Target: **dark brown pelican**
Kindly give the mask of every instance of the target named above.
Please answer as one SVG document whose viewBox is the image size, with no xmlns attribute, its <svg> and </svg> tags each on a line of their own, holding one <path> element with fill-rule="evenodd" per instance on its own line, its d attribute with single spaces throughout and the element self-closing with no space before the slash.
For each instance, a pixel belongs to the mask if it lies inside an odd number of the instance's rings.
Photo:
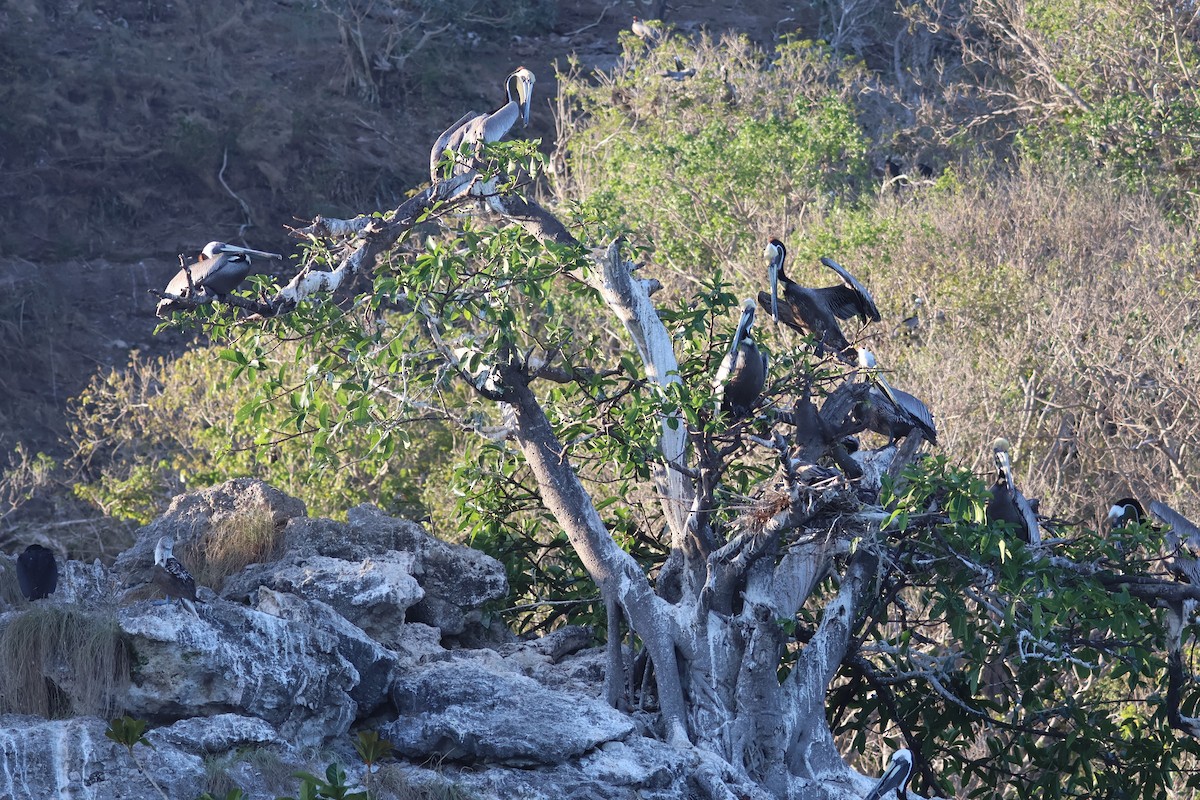
<svg viewBox="0 0 1200 800">
<path fill-rule="evenodd" d="M 804 334 L 811 333 L 817 336 L 825 349 L 834 351 L 847 363 L 855 363 L 849 343 L 841 331 L 838 319 L 849 319 L 858 315 L 863 321 L 880 321 L 880 315 L 868 290 L 838 263 L 829 258 L 821 258 L 822 263 L 839 274 L 844 281 L 843 285 L 813 289 L 801 286 L 788 278 L 784 273 L 786 249 L 782 242 L 772 238 L 766 249 L 765 254 L 769 262 L 770 293 L 760 292 L 758 296 L 759 304 L 771 311 L 773 318 Z M 783 288 L 780 299 L 780 283 Z"/>
<path fill-rule="evenodd" d="M 17 558 L 17 576 L 20 589 L 25 598 L 31 601 L 45 598 L 54 592 L 57 586 L 58 574 L 57 564 L 52 551 L 38 544 L 30 544 Z"/>
<path fill-rule="evenodd" d="M 858 366 L 865 371 L 872 385 L 868 400 L 856 406 L 855 413 L 866 424 L 868 429 L 889 437 L 889 444 L 899 438 L 908 436 L 915 428 L 926 441 L 936 445 L 937 441 L 936 427 L 931 413 L 924 403 L 912 395 L 892 387 L 878 371 L 875 356 L 868 350 L 859 348 L 858 352 Z"/>
<path fill-rule="evenodd" d="M 191 611 L 198 616 L 194 603 L 198 601 L 195 580 L 185 567 L 173 556 L 173 539 L 167 535 L 160 538 L 156 545 L 153 572 L 153 581 L 164 593 L 167 597 L 177 599 Z"/>
<path fill-rule="evenodd" d="M 913 765 L 912 753 L 906 747 L 893 752 L 888 767 L 864 800 L 891 800 L 892 796 L 905 800 L 907 786 L 912 773 Z"/>
<path fill-rule="evenodd" d="M 723 359 L 713 383 L 716 394 L 716 414 L 720 415 L 723 409 L 728 410 L 736 420 L 748 414 L 761 393 L 765 383 L 768 360 L 766 354 L 760 352 L 751 335 L 751 329 L 755 314 L 755 300 L 748 299 L 744 302 L 742 313 L 729 350 Z"/>
<path fill-rule="evenodd" d="M 193 290 L 197 296 L 211 294 L 223 297 L 235 289 L 247 276 L 251 267 L 250 256 L 255 256 L 280 260 L 282 255 L 235 246 L 222 242 L 212 241 L 205 246 L 196 262 L 180 269 L 169 283 L 165 291 L 166 296 L 159 303 L 160 312 L 171 304 L 174 299 L 190 297 Z"/>
<path fill-rule="evenodd" d="M 986 516 L 989 523 L 1000 521 L 1007 522 L 1014 526 L 1027 544 L 1037 545 L 1041 543 L 1040 527 L 1037 516 L 1031 504 L 1015 486 L 1009 454 L 1010 445 L 1006 439 L 998 438 L 995 442 L 993 448 L 997 472 L 997 478 L 991 490 L 991 497 L 986 508 Z"/>
<path fill-rule="evenodd" d="M 451 175 L 465 174 L 473 168 L 474 156 L 482 142 L 498 142 L 520 120 L 525 128 L 529 123 L 533 86 L 536 79 L 531 71 L 522 66 L 509 75 L 505 83 L 507 101 L 494 112 L 481 114 L 469 112 L 439 136 L 430 153 L 430 180 L 435 183 L 443 177 L 440 165 L 448 148 L 455 162 Z M 465 145 L 469 151 L 468 161 L 463 161 L 460 155 Z"/>
</svg>

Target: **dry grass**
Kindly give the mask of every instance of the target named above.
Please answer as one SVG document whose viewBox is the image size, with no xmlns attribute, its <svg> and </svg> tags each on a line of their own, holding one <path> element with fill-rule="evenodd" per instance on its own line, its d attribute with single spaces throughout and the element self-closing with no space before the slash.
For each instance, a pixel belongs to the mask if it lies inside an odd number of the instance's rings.
<svg viewBox="0 0 1200 800">
<path fill-rule="evenodd" d="M 256 508 L 218 519 L 205 535 L 186 548 L 186 562 L 198 584 L 220 592 L 226 579 L 238 573 L 250 564 L 268 562 L 281 555 L 283 539 L 281 527 L 277 526 L 270 511 L 264 508 Z"/>
<path fill-rule="evenodd" d="M 97 612 L 86 612 L 70 606 L 35 607 L 14 618 L 0 634 L 0 713 L 23 713 L 55 718 L 88 715 L 108 718 L 120 713 L 122 698 L 129 679 L 130 654 L 114 615 Z"/>
</svg>

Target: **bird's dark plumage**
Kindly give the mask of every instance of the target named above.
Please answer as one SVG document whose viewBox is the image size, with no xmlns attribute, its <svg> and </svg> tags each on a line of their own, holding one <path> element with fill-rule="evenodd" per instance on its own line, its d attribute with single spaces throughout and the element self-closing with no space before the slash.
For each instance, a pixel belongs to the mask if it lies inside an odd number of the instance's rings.
<svg viewBox="0 0 1200 800">
<path fill-rule="evenodd" d="M 924 403 L 913 395 L 894 388 L 876 371 L 876 359 L 868 349 L 858 349 L 858 364 L 861 369 L 866 370 L 872 385 L 868 400 L 855 408 L 856 415 L 866 424 L 868 429 L 888 437 L 892 441 L 909 435 L 917 429 L 925 440 L 936 446 L 937 440 L 936 428 L 932 414 Z"/>
<path fill-rule="evenodd" d="M 985 510 L 988 522 L 1004 521 L 1013 525 L 1027 544 L 1041 544 L 1040 524 L 1031 504 L 1015 485 L 1008 451 L 1009 443 L 1004 439 L 997 439 L 993 447 L 993 452 L 997 470 L 997 478 L 991 490 L 991 497 Z"/>
<path fill-rule="evenodd" d="M 746 300 L 730 349 L 724 357 L 714 381 L 714 389 L 717 394 L 716 411 L 718 415 L 724 410 L 728 410 L 735 419 L 748 414 L 761 393 L 765 384 L 768 361 L 766 354 L 759 350 L 751 335 L 751 330 L 755 314 L 754 300 Z"/>
<path fill-rule="evenodd" d="M 879 321 L 881 317 L 868 290 L 841 265 L 829 258 L 821 258 L 822 263 L 839 274 L 844 281 L 843 285 L 819 288 L 803 287 L 785 276 L 786 247 L 778 239 L 772 239 L 768 245 L 765 254 L 768 260 L 771 292 L 760 292 L 758 296 L 759 304 L 777 320 L 802 333 L 816 335 L 824 348 L 838 353 L 844 361 L 853 364 L 854 360 L 850 345 L 841 330 L 838 320 L 859 317 L 864 321 Z"/>
<path fill-rule="evenodd" d="M 45 598 L 56 590 L 58 578 L 57 564 L 52 551 L 38 544 L 30 544 L 17 558 L 17 576 L 21 592 L 29 601 Z"/>
<path fill-rule="evenodd" d="M 173 540 L 169 537 L 161 537 L 156 545 L 153 572 L 153 581 L 167 597 L 179 600 L 195 614 L 194 602 L 198 602 L 195 580 L 188 570 L 173 556 Z"/>
</svg>

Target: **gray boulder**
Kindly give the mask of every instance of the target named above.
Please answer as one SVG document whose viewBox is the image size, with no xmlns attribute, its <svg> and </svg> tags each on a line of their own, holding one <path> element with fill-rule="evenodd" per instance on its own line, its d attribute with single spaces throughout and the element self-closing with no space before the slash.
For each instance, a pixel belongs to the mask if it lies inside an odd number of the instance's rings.
<svg viewBox="0 0 1200 800">
<path fill-rule="evenodd" d="M 430 664 L 419 672 L 402 677 L 393 687 L 392 696 L 399 717 L 380 731 L 404 755 L 416 758 L 442 758 L 474 762 L 487 761 L 518 765 L 557 764 L 591 750 L 604 743 L 629 737 L 636 727 L 633 721 L 600 701 L 547 689 L 523 676 L 498 672 L 477 663 L 442 662 Z"/>
</svg>

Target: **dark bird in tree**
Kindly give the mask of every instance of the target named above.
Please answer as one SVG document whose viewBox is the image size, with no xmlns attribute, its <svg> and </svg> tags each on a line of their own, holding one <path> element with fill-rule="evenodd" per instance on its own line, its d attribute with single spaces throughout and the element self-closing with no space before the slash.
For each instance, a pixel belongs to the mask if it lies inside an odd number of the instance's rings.
<svg viewBox="0 0 1200 800">
<path fill-rule="evenodd" d="M 806 288 L 789 279 L 785 274 L 786 248 L 778 239 L 772 239 L 764 251 L 769 263 L 770 293 L 760 292 L 758 296 L 759 304 L 771 312 L 773 318 L 804 334 L 811 332 L 818 337 L 823 347 L 836 353 L 848 364 L 856 364 L 856 357 L 841 330 L 838 320 L 859 317 L 864 321 L 880 321 L 881 317 L 868 290 L 838 263 L 829 258 L 822 258 L 821 262 L 842 277 L 844 285 L 819 288 Z"/>
<path fill-rule="evenodd" d="M 907 749 L 899 749 L 892 754 L 888 767 L 865 800 L 890 800 L 894 797 L 906 800 L 907 796 L 906 789 L 912 773 L 913 763 L 911 752 Z"/>
<path fill-rule="evenodd" d="M 997 470 L 997 478 L 991 489 L 991 497 L 986 508 L 986 517 L 989 522 L 1003 521 L 1013 525 L 1027 544 L 1037 545 L 1041 543 L 1040 525 L 1034 508 L 1016 486 L 1014 482 L 1009 454 L 1010 445 L 1006 439 L 998 438 L 993 445 L 994 458 Z"/>
<path fill-rule="evenodd" d="M 153 582 L 169 598 L 177 599 L 193 613 L 198 616 L 194 603 L 200 602 L 197 597 L 195 580 L 185 567 L 173 556 L 173 539 L 167 535 L 160 538 L 156 545 L 153 573 Z"/>
<path fill-rule="evenodd" d="M 251 266 L 250 256 L 277 259 L 281 259 L 282 255 L 235 246 L 221 242 L 213 241 L 205 245 L 198 260 L 193 264 L 182 267 L 169 283 L 165 291 L 166 296 L 159 302 L 159 314 L 175 300 L 206 294 L 214 294 L 222 298 L 237 288 L 249 273 Z"/>
<path fill-rule="evenodd" d="M 937 445 L 937 434 L 933 417 L 927 406 L 913 395 L 891 387 L 878 370 L 876 359 L 871 351 L 859 348 L 858 352 L 858 365 L 865 373 L 872 385 L 868 399 L 856 406 L 855 413 L 866 425 L 868 429 L 889 437 L 889 445 L 899 438 L 909 436 L 915 429 L 927 442 Z"/>
<path fill-rule="evenodd" d="M 1137 499 L 1127 497 L 1116 501 L 1110 508 L 1107 514 L 1107 520 L 1111 529 L 1120 529 L 1128 526 L 1139 525 L 1145 522 L 1146 518 L 1145 510 Z"/>
<path fill-rule="evenodd" d="M 696 74 L 695 68 L 687 68 L 679 57 L 675 55 L 674 60 L 675 69 L 666 71 L 663 74 L 664 76 L 677 81 L 681 81 L 687 78 L 692 77 Z"/>
<path fill-rule="evenodd" d="M 17 558 L 17 576 L 20 589 L 24 597 L 31 601 L 45 598 L 56 590 L 58 578 L 58 571 L 56 561 L 51 550 L 39 544 L 30 544 Z"/>
<path fill-rule="evenodd" d="M 748 414 L 761 393 L 765 384 L 768 361 L 767 354 L 760 352 L 751 335 L 751 330 L 755 314 L 755 302 L 748 298 L 743 304 L 743 310 L 729 350 L 723 359 L 713 383 L 716 394 L 716 412 L 718 416 L 726 409 L 737 419 Z"/>
<path fill-rule="evenodd" d="M 482 143 L 500 141 L 520 119 L 523 128 L 528 126 L 530 117 L 532 94 L 535 78 L 531 71 L 522 66 L 508 76 L 505 83 L 507 101 L 493 112 L 480 114 L 472 111 L 467 113 L 439 136 L 430 153 L 430 180 L 435 183 L 443 177 L 439 166 L 449 150 L 456 163 L 451 175 L 464 174 L 475 167 L 471 162 L 463 163 L 458 155 L 466 145 L 473 159 Z"/>
</svg>

